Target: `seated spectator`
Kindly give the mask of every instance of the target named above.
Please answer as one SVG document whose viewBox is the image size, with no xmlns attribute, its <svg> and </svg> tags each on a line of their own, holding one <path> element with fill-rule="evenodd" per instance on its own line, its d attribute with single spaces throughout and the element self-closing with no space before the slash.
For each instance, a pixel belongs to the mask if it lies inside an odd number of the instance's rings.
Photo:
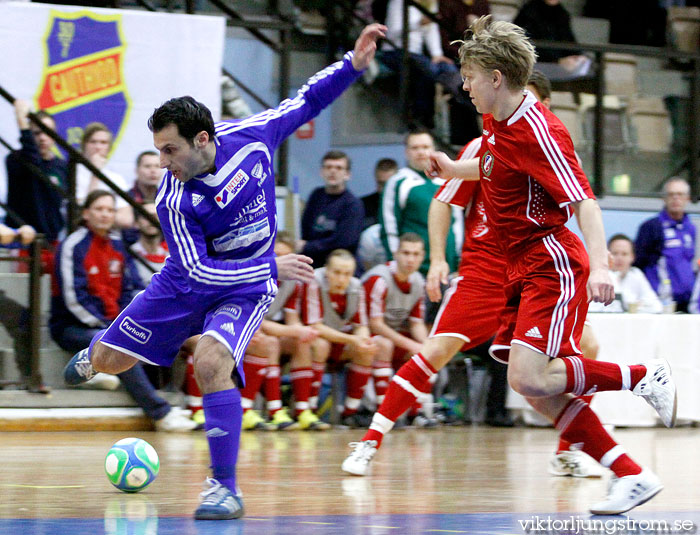
<svg viewBox="0 0 700 535">
<path fill-rule="evenodd" d="M 139 154 L 136 161 L 136 178 L 134 182 L 134 186 L 128 191 L 129 195 L 136 201 L 140 203 L 154 202 L 157 194 L 157 189 L 164 174 L 163 170 L 160 166 L 160 160 L 158 154 L 154 151 L 148 150 Z"/>
<path fill-rule="evenodd" d="M 531 39 L 545 41 L 557 41 L 575 43 L 576 41 L 571 25 L 569 13 L 559 0 L 529 0 L 521 8 L 514 21 L 515 24 L 523 28 Z M 537 47 L 538 61 L 535 67 L 553 81 L 564 80 L 580 77 L 588 74 L 591 63 L 590 59 L 577 51 Z"/>
<path fill-rule="evenodd" d="M 632 266 L 634 259 L 634 246 L 632 240 L 624 234 L 615 234 L 608 242 L 608 249 L 612 259 L 611 271 L 616 295 L 615 301 L 610 306 L 605 306 L 600 303 L 590 303 L 588 312 L 623 312 L 660 313 L 662 309 L 662 304 L 641 270 Z"/>
<path fill-rule="evenodd" d="M 427 17 L 416 7 L 410 6 L 408 10 L 408 47 L 411 69 L 410 104 L 409 111 L 413 128 L 422 127 L 430 129 L 434 128 L 434 84 L 439 82 L 465 111 L 462 118 L 464 123 L 461 127 L 463 138 L 451 139 L 452 143 L 461 144 L 481 134 L 476 119 L 477 113 L 466 92 L 461 89 L 463 84 L 459 70 L 452 59 L 445 56 L 442 46 L 439 25 Z M 386 13 L 387 39 L 399 47 L 403 41 L 403 0 L 389 0 Z M 379 58 L 386 67 L 397 72 L 402 70 L 403 52 L 386 42 L 382 46 L 382 52 Z M 434 0 L 421 0 L 420 4 L 433 13 L 438 14 L 438 2 Z M 423 50 L 429 51 L 427 56 Z"/>
<path fill-rule="evenodd" d="M 355 259 L 349 251 L 340 249 L 332 252 L 328 257 L 326 266 L 315 270 L 316 284 L 305 285 L 305 299 L 308 304 L 319 303 L 320 313 L 314 314 L 322 319 L 312 326 L 321 334 L 313 343 L 313 367 L 314 377 L 311 390 L 310 405 L 312 410 L 316 410 L 321 383 L 326 364 L 330 360 L 336 367 L 350 361 L 346 378 L 346 395 L 342 417 L 342 423 L 351 427 L 359 427 L 361 422 L 355 417 L 363 396 L 364 389 L 372 373 L 372 363 L 378 355 L 382 355 L 381 360 L 389 360 L 392 350 L 391 343 L 380 337 L 372 338 L 368 326 L 364 289 L 360 280 L 354 277 L 356 266 Z"/>
<path fill-rule="evenodd" d="M 126 192 L 127 188 L 126 182 L 122 176 L 106 168 L 109 153 L 112 147 L 113 139 L 112 133 L 106 125 L 98 122 L 92 122 L 86 126 L 81 143 L 81 148 L 84 156 L 120 189 Z M 105 190 L 110 188 L 81 164 L 76 167 L 76 201 L 80 206 L 84 203 L 89 193 L 97 189 Z M 116 197 L 116 225 L 120 228 L 128 228 L 133 226 L 133 212 L 131 206 L 121 198 Z"/>
<path fill-rule="evenodd" d="M 378 222 L 378 214 L 380 206 L 381 194 L 386 183 L 398 170 L 398 165 L 396 161 L 390 158 L 382 158 L 375 164 L 374 174 L 376 187 L 376 191 L 361 198 L 364 209 L 364 214 L 363 231 Z"/>
<path fill-rule="evenodd" d="M 386 184 L 383 191 L 379 220 L 381 227 L 381 237 L 387 257 L 391 261 L 399 243 L 399 236 L 407 232 L 414 232 L 421 236 L 429 251 L 430 245 L 428 229 L 428 212 L 433 196 L 444 182 L 442 179 L 429 177 L 424 172 L 428 166 L 430 154 L 434 149 L 434 139 L 428 131 L 419 129 L 411 132 L 405 137 L 405 152 L 407 166 L 399 170 Z M 446 258 L 451 272 L 456 271 L 459 259 L 463 233 L 463 212 L 455 207 L 452 211 L 452 218 L 447 240 Z M 419 271 L 426 277 L 429 267 L 429 261 L 425 259 Z"/>
<path fill-rule="evenodd" d="M 656 216 L 646 221 L 640 226 L 635 243 L 636 264 L 644 273 L 658 296 L 663 285 L 670 284 L 677 311 L 687 312 L 695 278 L 693 260 L 695 254 L 696 228 L 685 211 L 690 198 L 690 185 L 681 177 L 672 177 L 664 185 L 664 209 Z"/>
<path fill-rule="evenodd" d="M 57 251 L 55 276 L 56 280 L 49 323 L 52 338 L 64 350 L 74 353 L 88 346 L 95 335 L 110 324 L 130 301 L 135 293 L 143 288 L 135 267 L 117 233 L 112 232 L 115 221 L 115 202 L 112 194 L 104 190 L 94 190 L 88 194 L 82 212 L 82 226 L 60 243 Z M 168 431 L 186 431 L 194 429 L 196 424 L 158 395 L 141 365 L 137 365 L 118 375 L 125 388 L 153 421 L 157 430 Z"/>
<path fill-rule="evenodd" d="M 364 216 L 364 209 L 359 199 L 347 189 L 347 183 L 351 176 L 350 172 L 351 164 L 349 157 L 342 151 L 330 151 L 323 156 L 320 173 L 325 185 L 316 189 L 311 193 L 302 215 L 301 228 L 301 239 L 297 246 L 301 253 L 312 258 L 314 267 L 323 266 L 329 253 L 337 248 L 344 248 L 354 253 L 357 246 Z"/>
<path fill-rule="evenodd" d="M 7 204 L 22 220 L 15 221 L 12 214 L 8 214 L 7 224 L 18 226 L 28 224 L 38 232 L 44 235 L 49 245 L 54 246 L 66 224 L 62 213 L 63 199 L 59 189 L 65 188 L 68 170 L 66 161 L 61 158 L 55 148 L 55 142 L 38 127 L 28 119 L 29 105 L 26 101 L 17 99 L 14 104 L 16 118 L 20 133 L 21 150 L 8 154 L 6 161 L 8 183 Z M 57 124 L 47 112 L 39 111 L 37 115 L 44 125 L 55 130 Z M 52 187 L 34 174 L 26 162 L 35 165 L 58 189 Z"/>
<path fill-rule="evenodd" d="M 150 269 L 139 262 L 135 262 L 141 282 L 144 287 L 149 283 L 152 276 L 162 268 L 169 253 L 163 236 L 161 230 L 150 222 L 147 218 L 140 214 L 136 215 L 136 225 L 138 232 L 138 240 L 131 247 L 131 251 L 135 253 L 143 259 L 150 267 Z M 157 219 L 156 205 L 151 202 L 142 205 L 145 211 Z"/>
</svg>

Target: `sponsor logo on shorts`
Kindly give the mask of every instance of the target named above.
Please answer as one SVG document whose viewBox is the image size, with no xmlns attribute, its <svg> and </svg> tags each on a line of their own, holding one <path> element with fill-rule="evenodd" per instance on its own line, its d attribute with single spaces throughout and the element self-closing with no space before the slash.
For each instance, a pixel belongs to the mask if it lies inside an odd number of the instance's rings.
<svg viewBox="0 0 700 535">
<path fill-rule="evenodd" d="M 537 326 L 535 326 L 528 330 L 525 334 L 526 337 L 542 339 L 543 337 L 539 330 Z"/>
<path fill-rule="evenodd" d="M 119 329 L 125 334 L 134 340 L 142 344 L 146 344 L 149 340 L 153 332 L 138 324 L 134 320 L 127 316 L 122 321 L 119 326 Z"/>
<path fill-rule="evenodd" d="M 490 176 L 493 169 L 494 163 L 494 157 L 490 150 L 487 150 L 483 155 L 481 159 L 481 168 L 482 172 L 486 177 Z"/>
<path fill-rule="evenodd" d="M 215 197 L 215 201 L 220 208 L 223 208 L 229 204 L 237 195 L 242 189 L 248 181 L 249 177 L 243 170 L 239 169 L 222 189 L 217 194 Z"/>
<path fill-rule="evenodd" d="M 235 330 L 235 326 L 233 322 L 226 322 L 228 323 L 224 323 L 221 325 L 221 329 L 228 333 L 232 335 L 236 334 Z"/>
<path fill-rule="evenodd" d="M 240 306 L 236 305 L 228 304 L 229 305 L 224 305 L 215 311 L 214 316 L 221 314 L 224 314 L 236 320 L 240 318 L 242 310 Z"/>
</svg>

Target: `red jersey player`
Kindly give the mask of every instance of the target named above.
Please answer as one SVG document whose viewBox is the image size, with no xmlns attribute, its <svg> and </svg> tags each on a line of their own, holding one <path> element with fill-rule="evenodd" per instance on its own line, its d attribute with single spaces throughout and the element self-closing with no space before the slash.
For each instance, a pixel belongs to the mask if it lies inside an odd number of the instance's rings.
<svg viewBox="0 0 700 535">
<path fill-rule="evenodd" d="M 425 282 L 422 275 L 418 272 L 425 255 L 425 246 L 422 237 L 415 233 L 404 233 L 400 238 L 394 260 L 385 264 L 377 265 L 363 275 L 362 280 L 366 293 L 370 331 L 374 335 L 383 337 L 392 344 L 393 352 L 378 354 L 373 363 L 373 376 L 378 405 L 382 403 L 394 369 L 398 370 L 408 358 L 419 351 L 422 343 L 427 339 L 428 333 L 424 320 L 425 314 Z M 414 419 L 414 425 L 428 426 L 438 422 L 425 417 Z M 432 402 L 430 388 L 426 388 L 424 402 Z M 418 403 L 414 408 L 416 418 L 420 408 Z"/>
<path fill-rule="evenodd" d="M 479 170 L 489 224 L 493 227 L 507 256 L 506 306 L 491 354 L 509 363 L 508 377 L 512 388 L 524 396 L 534 408 L 554 421 L 566 441 L 582 444 L 582 450 L 615 473 L 607 498 L 589 509 L 595 514 L 620 514 L 654 497 L 663 487 L 657 476 L 633 461 L 605 430 L 586 402 L 575 396 L 606 390 L 631 390 L 651 404 L 668 427 L 675 425 L 676 390 L 667 361 L 650 361 L 646 365 L 628 366 L 582 359 L 579 342 L 587 310 L 587 292 L 592 300 L 608 304 L 615 298 L 608 268 L 601 214 L 585 176 L 577 164 L 570 137 L 561 122 L 528 92 L 523 92 L 536 57 L 533 47 L 520 27 L 504 22 L 491 22 L 490 17 L 478 18 L 460 49 L 464 86 L 478 110 L 484 114 L 484 131 Z M 471 179 L 474 173 L 472 162 L 454 162 L 440 152 L 431 157 L 430 174 Z M 581 241 L 563 225 L 574 212 L 588 248 L 588 255 Z"/>
<path fill-rule="evenodd" d="M 359 407 L 365 386 L 372 372 L 372 363 L 377 354 L 391 354 L 391 343 L 381 337 L 371 338 L 368 324 L 364 290 L 360 281 L 352 275 L 357 267 L 353 254 L 343 249 L 336 249 L 328 256 L 325 267 L 315 270 L 316 284 L 306 284 L 308 306 L 314 302 L 313 293 L 318 294 L 322 321 L 312 325 L 321 334 L 313 343 L 313 361 L 314 379 L 310 400 L 311 408 L 315 409 L 323 373 L 328 359 L 338 366 L 345 361 L 350 361 L 346 381 L 346 394 L 344 410 L 342 416 L 344 425 L 355 427 L 359 426 L 355 415 Z"/>
</svg>

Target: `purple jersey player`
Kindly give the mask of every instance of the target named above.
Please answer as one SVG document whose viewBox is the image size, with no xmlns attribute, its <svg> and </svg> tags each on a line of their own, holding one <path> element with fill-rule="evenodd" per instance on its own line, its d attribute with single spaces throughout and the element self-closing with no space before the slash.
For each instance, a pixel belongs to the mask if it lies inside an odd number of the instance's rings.
<svg viewBox="0 0 700 535">
<path fill-rule="evenodd" d="M 243 504 L 236 483 L 236 464 L 242 414 L 238 384 L 243 383 L 242 363 L 245 350 L 275 296 L 277 279 L 291 279 L 308 282 L 314 278 L 310 258 L 299 255 L 274 256 L 273 248 L 277 227 L 274 193 L 273 152 L 284 139 L 327 106 L 360 76 L 375 54 L 377 40 L 384 35 L 385 27 L 374 23 L 365 28 L 355 44 L 355 50 L 309 79 L 294 99 L 284 100 L 278 107 L 239 121 L 214 124 L 209 109 L 189 97 L 174 98 L 155 110 L 149 122 L 162 167 L 167 169 L 156 199 L 158 215 L 171 255 L 146 290 L 137 295 L 106 330 L 97 334 L 88 348 L 75 355 L 63 372 L 67 383 L 76 384 L 88 380 L 97 371 L 120 373 L 140 361 L 169 366 L 182 343 L 193 334 L 203 333 L 194 353 L 195 375 L 202 391 L 213 478 L 208 478 L 195 519 L 229 519 L 243 516 Z"/>
</svg>

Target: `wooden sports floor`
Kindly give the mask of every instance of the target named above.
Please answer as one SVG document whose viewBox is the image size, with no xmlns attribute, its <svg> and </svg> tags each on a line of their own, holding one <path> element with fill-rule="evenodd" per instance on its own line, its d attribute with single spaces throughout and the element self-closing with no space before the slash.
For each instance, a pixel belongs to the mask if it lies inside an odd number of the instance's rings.
<svg viewBox="0 0 700 535">
<path fill-rule="evenodd" d="M 545 469 L 557 435 L 552 429 L 467 427 L 445 427 L 434 430 L 405 429 L 391 433 L 373 463 L 373 474 L 368 477 L 345 477 L 338 467 L 348 452 L 347 443 L 360 438 L 361 432 L 335 429 L 327 432 L 243 433 L 239 461 L 239 479 L 246 507 L 245 519 L 230 521 L 194 521 L 191 516 L 208 466 L 207 443 L 202 431 L 189 434 L 102 432 L 7 432 L 0 435 L 0 534 L 80 535 L 87 534 L 131 535 L 336 534 L 435 534 L 454 533 L 485 534 L 566 533 L 570 535 L 596 533 L 696 533 L 700 522 L 700 430 L 692 428 L 615 430 L 616 437 L 637 460 L 657 471 L 666 488 L 655 498 L 626 517 L 590 517 L 586 508 L 604 496 L 608 479 L 590 480 L 551 477 Z M 158 479 L 140 494 L 123 494 L 110 485 L 103 472 L 103 458 L 112 443 L 131 434 L 148 440 L 160 454 L 161 470 Z"/>
</svg>

